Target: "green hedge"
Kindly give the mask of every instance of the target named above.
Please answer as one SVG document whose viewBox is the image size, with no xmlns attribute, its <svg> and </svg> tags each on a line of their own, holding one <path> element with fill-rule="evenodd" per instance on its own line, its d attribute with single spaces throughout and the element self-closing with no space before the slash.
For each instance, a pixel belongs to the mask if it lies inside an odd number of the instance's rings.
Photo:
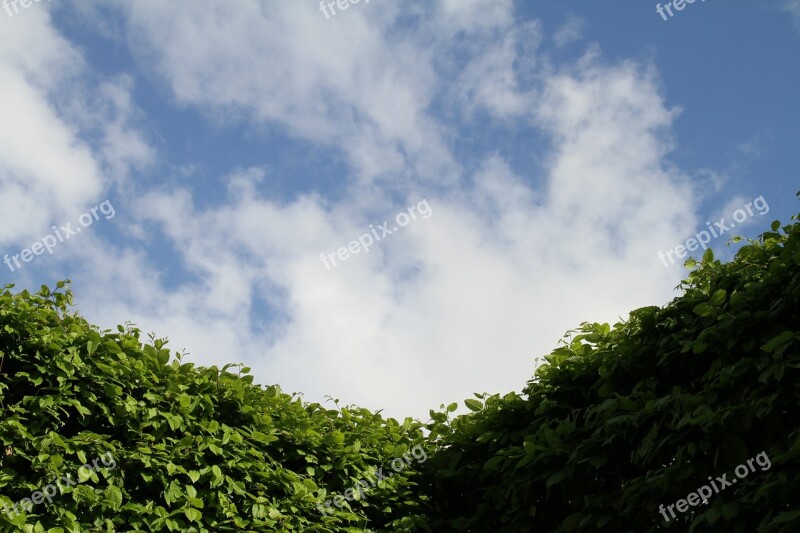
<svg viewBox="0 0 800 533">
<path fill-rule="evenodd" d="M 782 227 L 775 221 L 770 232 L 742 247 L 732 262 L 723 265 L 708 251 L 681 287 L 686 291 L 664 308 L 646 307 L 632 312 L 629 321 L 614 325 L 586 323 L 568 334 L 563 345 L 551 353 L 521 396 L 490 396 L 484 404 L 473 399 L 474 413 L 451 420 L 446 412 L 436 414 L 437 420 L 431 427 L 438 452 L 425 464 L 424 491 L 434 505 L 429 517 L 435 531 L 510 532 L 555 531 L 797 531 L 800 524 L 800 262 L 800 223 Z M 725 473 L 729 481 L 736 466 L 764 451 L 772 466 L 759 468 L 684 513 L 661 515 L 659 505 L 668 506 Z"/>
<path fill-rule="evenodd" d="M 414 480 L 416 461 L 361 497 L 321 512 L 319 506 L 335 495 L 342 495 L 359 480 L 373 480 L 379 467 L 389 469 L 392 460 L 425 443 L 420 424 L 408 418 L 402 423 L 359 408 L 327 408 L 281 392 L 277 386 L 255 387 L 246 367 L 199 368 L 183 363 L 166 349 L 164 341 L 153 338 L 142 344 L 139 330 L 130 324 L 116 332 L 100 331 L 69 310 L 72 295 L 62 281 L 54 293 L 44 286 L 38 294 L 12 294 L 8 285 L 0 295 L 0 444 L 0 508 L 14 504 L 67 475 L 78 481 L 80 465 L 102 456 L 112 456 L 117 466 L 106 469 L 102 462 L 89 478 L 73 484 L 63 480 L 55 497 L 15 516 L 0 509 L 1 531 L 207 531 L 306 531 L 321 532 L 402 529 L 418 522 L 419 499 Z"/>
<path fill-rule="evenodd" d="M 15 516 L 0 510 L 0 530 L 35 532 L 187 531 L 192 532 L 260 531 L 335 532 L 386 531 L 465 532 L 602 531 L 798 531 L 800 514 L 800 222 L 773 229 L 742 248 L 731 263 L 721 264 L 709 250 L 682 285 L 684 293 L 666 306 L 641 308 L 617 325 L 584 323 L 550 354 L 521 394 L 479 395 L 464 402 L 472 413 L 451 419 L 456 403 L 433 412 L 428 425 L 408 418 L 401 423 L 357 407 L 327 408 L 282 392 L 277 386 L 254 386 L 248 369 L 238 365 L 204 368 L 184 363 L 156 337 L 144 342 L 133 324 L 103 332 L 71 311 L 72 295 L 66 282 L 34 294 L 3 288 L 0 300 L 0 509 L 44 490 L 49 499 Z M 392 476 L 361 494 L 358 488 L 381 476 L 378 470 Z M 705 504 L 687 496 L 712 484 Z M 750 460 L 750 470 L 739 477 L 734 469 Z M 727 476 L 726 487 L 720 491 L 713 480 Z"/>
</svg>

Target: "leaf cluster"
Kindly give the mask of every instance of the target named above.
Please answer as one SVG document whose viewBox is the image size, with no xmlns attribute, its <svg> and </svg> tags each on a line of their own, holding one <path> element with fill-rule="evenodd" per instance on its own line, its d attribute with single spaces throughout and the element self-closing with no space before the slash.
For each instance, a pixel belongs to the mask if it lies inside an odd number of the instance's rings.
<svg viewBox="0 0 800 533">
<path fill-rule="evenodd" d="M 132 323 L 104 332 L 69 310 L 73 297 L 67 282 L 59 282 L 54 292 L 44 286 L 36 293 L 12 293 L 10 284 L 0 294 L 0 440 L 5 453 L 0 460 L 0 505 L 12 505 L 62 476 L 77 477 L 80 465 L 108 453 L 116 459 L 116 469 L 101 468 L 77 485 L 61 484 L 51 504 L 45 502 L 14 518 L 0 509 L 0 530 L 33 532 L 138 531 L 220 532 L 231 531 L 277 531 L 330 532 L 412 527 L 420 507 L 415 486 L 416 462 L 368 494 L 324 515 L 317 506 L 365 478 L 418 444 L 425 445 L 421 423 L 407 419 L 401 423 L 365 409 L 304 403 L 298 395 L 286 394 L 277 386 L 255 386 L 248 369 L 237 365 L 205 368 L 182 362 L 180 355 L 171 353 L 162 339 L 141 340 L 141 333 Z"/>
<path fill-rule="evenodd" d="M 430 523 L 436 531 L 507 532 L 558 531 L 796 531 L 800 523 L 800 412 L 800 223 L 782 226 L 776 221 L 770 230 L 741 248 L 732 262 L 722 265 L 709 249 L 700 262 L 687 262 L 692 271 L 682 285 L 683 293 L 664 307 L 645 307 L 632 312 L 628 320 L 614 325 L 586 323 L 567 334 L 561 345 L 547 356 L 521 395 L 492 396 L 485 406 L 474 405 L 476 411 L 450 420 L 445 411 L 429 426 L 437 452 L 426 464 L 422 484 L 431 503 Z M 771 469 L 756 472 L 667 523 L 659 513 L 659 505 L 669 505 L 721 475 L 764 450 L 772 461 Z"/>
</svg>

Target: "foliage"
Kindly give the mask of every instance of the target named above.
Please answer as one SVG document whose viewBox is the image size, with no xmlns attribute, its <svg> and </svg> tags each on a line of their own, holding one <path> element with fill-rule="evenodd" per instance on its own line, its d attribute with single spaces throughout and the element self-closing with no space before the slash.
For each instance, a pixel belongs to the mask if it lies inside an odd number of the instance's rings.
<svg viewBox="0 0 800 533">
<path fill-rule="evenodd" d="M 432 412 L 428 425 L 408 418 L 402 423 L 356 407 L 330 409 L 282 392 L 278 386 L 255 386 L 248 369 L 239 365 L 205 368 L 184 363 L 153 336 L 145 343 L 134 325 L 119 326 L 117 332 L 101 331 L 73 312 L 68 282 L 32 294 L 6 286 L 0 294 L 0 442 L 0 505 L 16 503 L 61 476 L 74 475 L 88 459 L 110 453 L 119 466 L 81 475 L 80 485 L 63 486 L 54 499 L 14 518 L 0 511 L 0 530 L 34 532 L 186 531 L 191 532 L 264 531 L 339 532 L 380 531 L 472 532 L 593 531 L 795 531 L 800 525 L 800 415 L 800 222 L 781 227 L 777 220 L 770 231 L 740 249 L 732 263 L 722 264 L 708 250 L 681 285 L 683 294 L 664 307 L 646 307 L 633 311 L 627 321 L 613 325 L 586 323 L 567 334 L 562 344 L 545 358 L 522 394 L 478 394 L 464 402 L 470 413 L 452 418 L 457 403 Z M 666 523 L 659 511 L 763 451 L 772 468 L 754 473 Z M 323 514 L 319 504 L 352 488 L 419 445 L 426 451 L 427 462 L 410 465 L 367 494 Z"/>
<path fill-rule="evenodd" d="M 354 485 L 357 480 L 374 478 L 374 471 L 424 442 L 420 423 L 407 419 L 402 423 L 359 408 L 330 409 L 282 392 L 277 386 L 253 386 L 249 369 L 238 366 L 199 368 L 170 353 L 162 339 L 141 343 L 139 330 L 130 323 L 114 332 L 100 330 L 69 310 L 72 298 L 68 285 L 61 281 L 54 292 L 43 286 L 40 292 L 12 294 L 10 284 L 0 294 L 0 439 L 5 453 L 0 461 L 0 506 L 16 503 L 61 476 L 77 477 L 80 465 L 109 452 L 118 465 L 113 469 L 101 468 L 78 485 L 62 484 L 60 494 L 13 519 L 0 509 L 0 531 L 174 531 L 189 532 L 276 531 L 328 532 L 408 529 L 416 523 L 420 505 L 415 488 L 415 463 L 374 489 L 365 498 L 346 503 L 344 510 L 333 507 L 328 517 L 319 511 L 318 505 Z"/>
<path fill-rule="evenodd" d="M 800 224 L 796 222 L 782 228 L 777 220 L 770 231 L 740 249 L 732 263 L 721 264 L 708 249 L 700 263 L 687 262 L 692 271 L 681 287 L 685 292 L 665 307 L 646 307 L 632 312 L 628 321 L 614 325 L 585 323 L 567 335 L 562 345 L 550 354 L 522 395 L 490 396 L 484 405 L 471 399 L 473 412 L 450 420 L 448 410 L 437 413 L 429 428 L 438 451 L 425 465 L 423 488 L 433 506 L 429 522 L 436 531 L 507 532 L 556 531 L 796 531 L 800 523 L 800 415 Z M 764 450 L 773 464 L 769 470 L 756 472 L 667 523 L 659 512 L 659 505 L 670 505 L 708 482 L 708 476 L 720 476 Z"/>
</svg>

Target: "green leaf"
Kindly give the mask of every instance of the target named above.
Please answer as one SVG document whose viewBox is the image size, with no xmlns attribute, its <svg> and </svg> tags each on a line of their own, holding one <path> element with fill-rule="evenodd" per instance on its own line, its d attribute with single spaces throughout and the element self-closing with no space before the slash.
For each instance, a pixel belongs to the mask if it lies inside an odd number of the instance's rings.
<svg viewBox="0 0 800 533">
<path fill-rule="evenodd" d="M 549 488 L 554 485 L 562 481 L 566 477 L 566 473 L 563 469 L 553 474 L 547 479 L 546 483 L 546 487 Z"/>
<path fill-rule="evenodd" d="M 720 306 L 726 301 L 727 291 L 723 289 L 718 289 L 712 296 L 710 300 L 711 305 L 716 306 Z"/>
<path fill-rule="evenodd" d="M 116 511 L 121 507 L 122 503 L 122 492 L 118 487 L 111 485 L 106 490 L 104 495 L 104 499 L 107 506 Z"/>
<path fill-rule="evenodd" d="M 77 470 L 78 476 L 78 480 L 81 484 L 82 483 L 90 479 L 92 475 L 93 470 L 92 472 L 91 468 L 84 468 L 82 467 Z"/>
<path fill-rule="evenodd" d="M 163 412 L 161 414 L 167 421 L 170 427 L 173 431 L 177 431 L 181 427 L 182 421 L 181 417 L 177 415 L 171 413 Z"/>
<path fill-rule="evenodd" d="M 192 508 L 187 508 L 183 510 L 183 511 L 187 519 L 191 522 L 199 522 L 202 517 L 202 513 L 196 509 Z"/>
<path fill-rule="evenodd" d="M 501 456 L 494 456 L 489 459 L 484 465 L 483 469 L 486 471 L 500 471 L 499 465 L 505 461 L 505 457 Z"/>
<path fill-rule="evenodd" d="M 525 441 L 523 444 L 523 448 L 526 453 L 527 454 L 532 455 L 536 452 L 536 447 L 534 443 L 529 441 Z"/>
<path fill-rule="evenodd" d="M 168 503 L 172 503 L 177 501 L 181 498 L 182 494 L 180 487 L 176 481 L 172 481 L 164 492 L 164 500 Z"/>
<path fill-rule="evenodd" d="M 787 330 L 776 336 L 771 339 L 760 348 L 769 354 L 779 347 L 792 341 L 795 337 L 795 333 L 791 330 Z"/>
<path fill-rule="evenodd" d="M 714 314 L 714 308 L 708 303 L 704 302 L 697 305 L 693 308 L 694 313 L 702 317 L 706 317 L 710 316 Z"/>
<path fill-rule="evenodd" d="M 431 409 L 430 411 L 429 409 L 429 415 L 431 419 L 432 420 L 437 423 L 441 423 L 446 421 L 447 419 L 447 415 L 443 413 L 440 413 Z"/>
<path fill-rule="evenodd" d="M 467 399 L 465 400 L 464 401 L 465 405 L 472 411 L 476 412 L 477 411 L 481 411 L 483 408 L 483 403 L 480 401 L 473 399 Z"/>
<path fill-rule="evenodd" d="M 789 511 L 778 514 L 771 522 L 778 524 L 779 523 L 784 523 L 793 521 L 800 517 L 800 510 L 795 510 L 793 511 Z"/>
<path fill-rule="evenodd" d="M 743 308 L 745 303 L 745 298 L 740 292 L 734 291 L 731 295 L 730 300 L 730 304 L 732 309 L 737 311 Z"/>
<path fill-rule="evenodd" d="M 211 469 L 212 474 L 213 478 L 211 485 L 213 487 L 219 486 L 224 480 L 224 476 L 221 470 L 218 465 L 213 465 Z"/>
<path fill-rule="evenodd" d="M 709 346 L 707 343 L 701 341 L 697 341 L 693 343 L 693 353 L 698 354 L 700 354 L 705 353 Z"/>
</svg>

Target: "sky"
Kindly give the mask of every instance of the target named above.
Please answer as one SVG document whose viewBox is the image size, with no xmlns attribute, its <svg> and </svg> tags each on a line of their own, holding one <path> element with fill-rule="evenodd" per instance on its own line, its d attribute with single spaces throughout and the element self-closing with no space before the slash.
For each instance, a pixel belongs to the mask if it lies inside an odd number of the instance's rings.
<svg viewBox="0 0 800 533">
<path fill-rule="evenodd" d="M 462 0 L 323 2 L 306 0 L 174 1 L 28 0 L 2 3 L 0 63 L 0 283 L 31 290 L 70 278 L 80 314 L 104 329 L 129 322 L 168 341 L 186 360 L 203 366 L 245 363 L 259 384 L 277 384 L 313 403 L 330 397 L 396 417 L 428 418 L 428 410 L 482 393 L 520 391 L 567 331 L 586 321 L 614 324 L 638 307 L 668 304 L 686 273 L 683 262 L 710 247 L 723 260 L 736 253 L 729 236 L 755 237 L 798 212 L 800 0 L 653 2 Z"/>
</svg>

